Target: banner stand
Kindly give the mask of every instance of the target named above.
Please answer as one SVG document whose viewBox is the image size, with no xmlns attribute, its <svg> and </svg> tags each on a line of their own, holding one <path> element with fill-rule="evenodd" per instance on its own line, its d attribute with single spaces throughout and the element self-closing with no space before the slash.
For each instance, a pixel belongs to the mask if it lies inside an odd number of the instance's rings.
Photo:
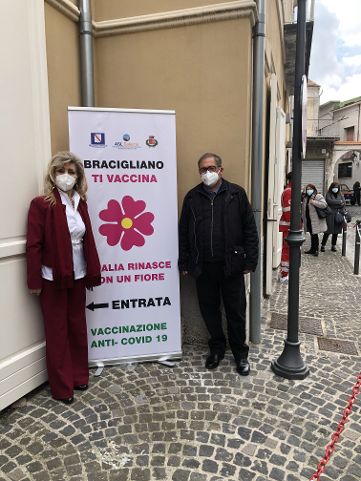
<svg viewBox="0 0 361 481">
<path fill-rule="evenodd" d="M 88 185 L 88 207 L 101 264 L 102 284 L 87 293 L 86 313 L 88 329 L 89 365 L 96 368 L 96 375 L 100 375 L 106 365 L 154 361 L 169 367 L 175 366 L 173 360 L 182 358 L 179 275 L 178 268 L 178 215 L 175 112 L 171 111 L 78 107 L 68 107 L 70 149 L 83 160 L 84 169 Z"/>
</svg>

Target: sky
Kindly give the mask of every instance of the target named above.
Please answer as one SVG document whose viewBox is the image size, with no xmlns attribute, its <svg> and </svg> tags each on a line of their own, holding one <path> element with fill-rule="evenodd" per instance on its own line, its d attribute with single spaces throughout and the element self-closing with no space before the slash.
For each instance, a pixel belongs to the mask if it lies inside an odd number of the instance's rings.
<svg viewBox="0 0 361 481">
<path fill-rule="evenodd" d="M 333 100 L 345 100 L 361 96 L 361 0 L 315 0 L 315 16 L 309 74 L 310 79 L 322 86 L 321 103 Z"/>
</svg>

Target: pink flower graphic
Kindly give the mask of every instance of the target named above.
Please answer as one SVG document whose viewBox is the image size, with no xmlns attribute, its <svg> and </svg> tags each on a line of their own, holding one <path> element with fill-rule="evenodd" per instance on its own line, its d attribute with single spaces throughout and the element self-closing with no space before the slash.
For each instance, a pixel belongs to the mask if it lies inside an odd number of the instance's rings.
<svg viewBox="0 0 361 481">
<path fill-rule="evenodd" d="M 131 196 L 124 196 L 120 204 L 117 200 L 113 199 L 109 200 L 107 209 L 101 211 L 99 214 L 100 219 L 108 223 L 102 224 L 99 228 L 100 234 L 107 237 L 107 242 L 110 246 L 114 246 L 120 243 L 121 248 L 126 251 L 130 250 L 134 246 L 143 246 L 145 242 L 144 236 L 151 236 L 155 230 L 151 224 L 154 219 L 154 215 L 149 212 L 144 212 L 147 204 L 142 200 L 135 201 Z"/>
</svg>

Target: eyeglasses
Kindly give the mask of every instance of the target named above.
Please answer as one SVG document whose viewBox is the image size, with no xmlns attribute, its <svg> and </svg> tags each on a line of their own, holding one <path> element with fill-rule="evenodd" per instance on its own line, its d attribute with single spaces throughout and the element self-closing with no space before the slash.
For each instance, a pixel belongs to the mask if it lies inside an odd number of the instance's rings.
<svg viewBox="0 0 361 481">
<path fill-rule="evenodd" d="M 219 171 L 219 167 L 215 166 L 207 166 L 209 167 L 204 167 L 199 169 L 199 173 L 201 174 L 205 174 L 207 171 L 212 172 L 217 172 L 218 169 Z"/>
</svg>

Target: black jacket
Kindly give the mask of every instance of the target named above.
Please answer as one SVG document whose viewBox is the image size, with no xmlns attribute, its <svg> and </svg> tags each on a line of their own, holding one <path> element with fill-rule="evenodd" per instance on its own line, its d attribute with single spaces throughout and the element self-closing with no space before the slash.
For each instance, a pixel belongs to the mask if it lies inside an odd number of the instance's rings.
<svg viewBox="0 0 361 481">
<path fill-rule="evenodd" d="M 209 217 L 209 211 L 213 208 L 211 200 L 201 184 L 189 191 L 185 197 L 181 214 L 179 228 L 179 270 L 190 272 L 193 276 L 197 277 L 201 274 L 203 262 L 208 260 L 205 255 L 205 248 L 207 244 L 205 236 L 211 237 L 214 233 L 212 230 L 222 229 L 224 236 L 224 267 L 226 277 L 242 274 L 246 270 L 255 270 L 258 262 L 258 235 L 253 213 L 244 189 L 236 184 L 231 183 L 223 179 L 221 187 L 216 199 L 222 202 L 222 221 L 214 223 L 211 227 L 205 222 Z M 216 233 L 215 237 L 219 237 L 220 232 Z"/>
</svg>

